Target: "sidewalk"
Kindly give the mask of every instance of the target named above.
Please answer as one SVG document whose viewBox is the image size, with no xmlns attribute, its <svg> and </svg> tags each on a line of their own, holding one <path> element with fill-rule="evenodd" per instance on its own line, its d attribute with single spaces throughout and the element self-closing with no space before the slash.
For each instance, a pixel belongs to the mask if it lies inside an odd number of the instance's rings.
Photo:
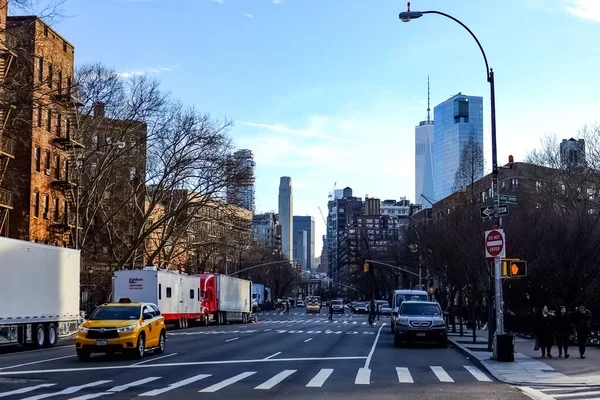
<svg viewBox="0 0 600 400">
<path fill-rule="evenodd" d="M 596 347 L 587 347 L 585 360 L 580 359 L 578 349 L 575 345 L 569 348 L 570 359 L 558 358 L 558 350 L 555 345 L 552 350 L 553 359 L 541 359 L 541 351 L 534 351 L 535 340 L 516 336 L 515 345 L 514 362 L 499 362 L 491 358 L 492 353 L 487 351 L 487 331 L 477 331 L 477 344 L 472 344 L 472 330 L 464 330 L 464 337 L 457 333 L 449 332 L 449 339 L 451 343 L 474 361 L 477 362 L 499 381 L 516 385 L 600 385 L 600 350 Z"/>
</svg>

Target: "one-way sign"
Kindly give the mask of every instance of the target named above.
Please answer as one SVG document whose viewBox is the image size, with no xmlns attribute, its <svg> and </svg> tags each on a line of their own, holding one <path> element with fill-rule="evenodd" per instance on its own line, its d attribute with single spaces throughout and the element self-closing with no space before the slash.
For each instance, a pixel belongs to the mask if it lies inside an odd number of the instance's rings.
<svg viewBox="0 0 600 400">
<path fill-rule="evenodd" d="M 480 213 L 482 218 L 489 218 L 494 216 L 494 208 L 493 206 L 489 206 L 487 207 L 481 207 L 481 213 Z M 500 204 L 498 208 L 498 213 L 500 216 L 509 214 L 509 209 L 507 204 Z"/>
</svg>

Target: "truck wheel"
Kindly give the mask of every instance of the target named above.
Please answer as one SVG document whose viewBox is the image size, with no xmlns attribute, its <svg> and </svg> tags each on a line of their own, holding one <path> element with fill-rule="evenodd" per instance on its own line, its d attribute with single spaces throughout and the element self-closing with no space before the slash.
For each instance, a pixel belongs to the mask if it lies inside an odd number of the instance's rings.
<svg viewBox="0 0 600 400">
<path fill-rule="evenodd" d="M 46 331 L 44 325 L 40 323 L 36 326 L 35 331 L 34 340 L 34 344 L 36 348 L 40 349 L 44 347 L 46 343 Z"/>
<path fill-rule="evenodd" d="M 138 337 L 136 348 L 134 351 L 134 355 L 135 359 L 141 359 L 144 357 L 145 351 L 145 336 L 142 332 Z"/>
<path fill-rule="evenodd" d="M 89 360 L 90 356 L 90 353 L 86 351 L 82 350 L 76 350 L 77 356 L 80 361 L 85 361 Z"/>
<path fill-rule="evenodd" d="M 158 354 L 160 354 L 164 353 L 166 346 L 166 334 L 164 330 L 162 330 L 160 334 L 159 339 L 158 348 L 154 351 Z"/>
<path fill-rule="evenodd" d="M 51 322 L 48 326 L 47 333 L 47 340 L 46 347 L 51 348 L 55 346 L 57 342 L 57 338 L 58 338 L 56 326 L 52 323 Z"/>
</svg>

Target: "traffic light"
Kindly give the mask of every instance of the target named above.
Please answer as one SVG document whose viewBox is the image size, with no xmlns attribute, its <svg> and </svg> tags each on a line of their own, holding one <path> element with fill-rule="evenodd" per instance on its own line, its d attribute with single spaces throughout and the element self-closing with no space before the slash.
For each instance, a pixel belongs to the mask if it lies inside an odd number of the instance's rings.
<svg viewBox="0 0 600 400">
<path fill-rule="evenodd" d="M 363 266 L 364 270 L 365 273 L 369 272 L 369 268 L 370 268 L 369 264 L 365 262 Z"/>
<path fill-rule="evenodd" d="M 527 265 L 526 261 L 511 259 L 504 259 L 501 266 L 502 268 L 502 277 L 510 278 L 511 277 L 523 277 L 527 275 Z"/>
</svg>

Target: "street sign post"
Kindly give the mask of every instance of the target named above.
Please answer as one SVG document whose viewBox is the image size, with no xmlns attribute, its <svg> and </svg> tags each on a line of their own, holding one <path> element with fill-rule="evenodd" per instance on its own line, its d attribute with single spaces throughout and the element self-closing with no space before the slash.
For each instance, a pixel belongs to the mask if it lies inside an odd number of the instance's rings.
<svg viewBox="0 0 600 400">
<path fill-rule="evenodd" d="M 496 334 L 500 335 L 504 334 L 503 308 L 502 291 L 502 275 L 501 260 L 506 257 L 506 244 L 504 231 L 501 229 L 494 229 L 489 231 L 485 231 L 485 250 L 486 258 L 494 258 L 495 288 L 496 323 Z"/>
<path fill-rule="evenodd" d="M 481 207 L 480 212 L 481 217 L 484 218 L 489 218 L 493 217 L 495 212 L 494 207 L 495 206 L 489 206 L 485 207 Z M 499 216 L 508 215 L 509 213 L 509 208 L 507 204 L 500 204 L 498 207 L 498 214 Z"/>
</svg>

